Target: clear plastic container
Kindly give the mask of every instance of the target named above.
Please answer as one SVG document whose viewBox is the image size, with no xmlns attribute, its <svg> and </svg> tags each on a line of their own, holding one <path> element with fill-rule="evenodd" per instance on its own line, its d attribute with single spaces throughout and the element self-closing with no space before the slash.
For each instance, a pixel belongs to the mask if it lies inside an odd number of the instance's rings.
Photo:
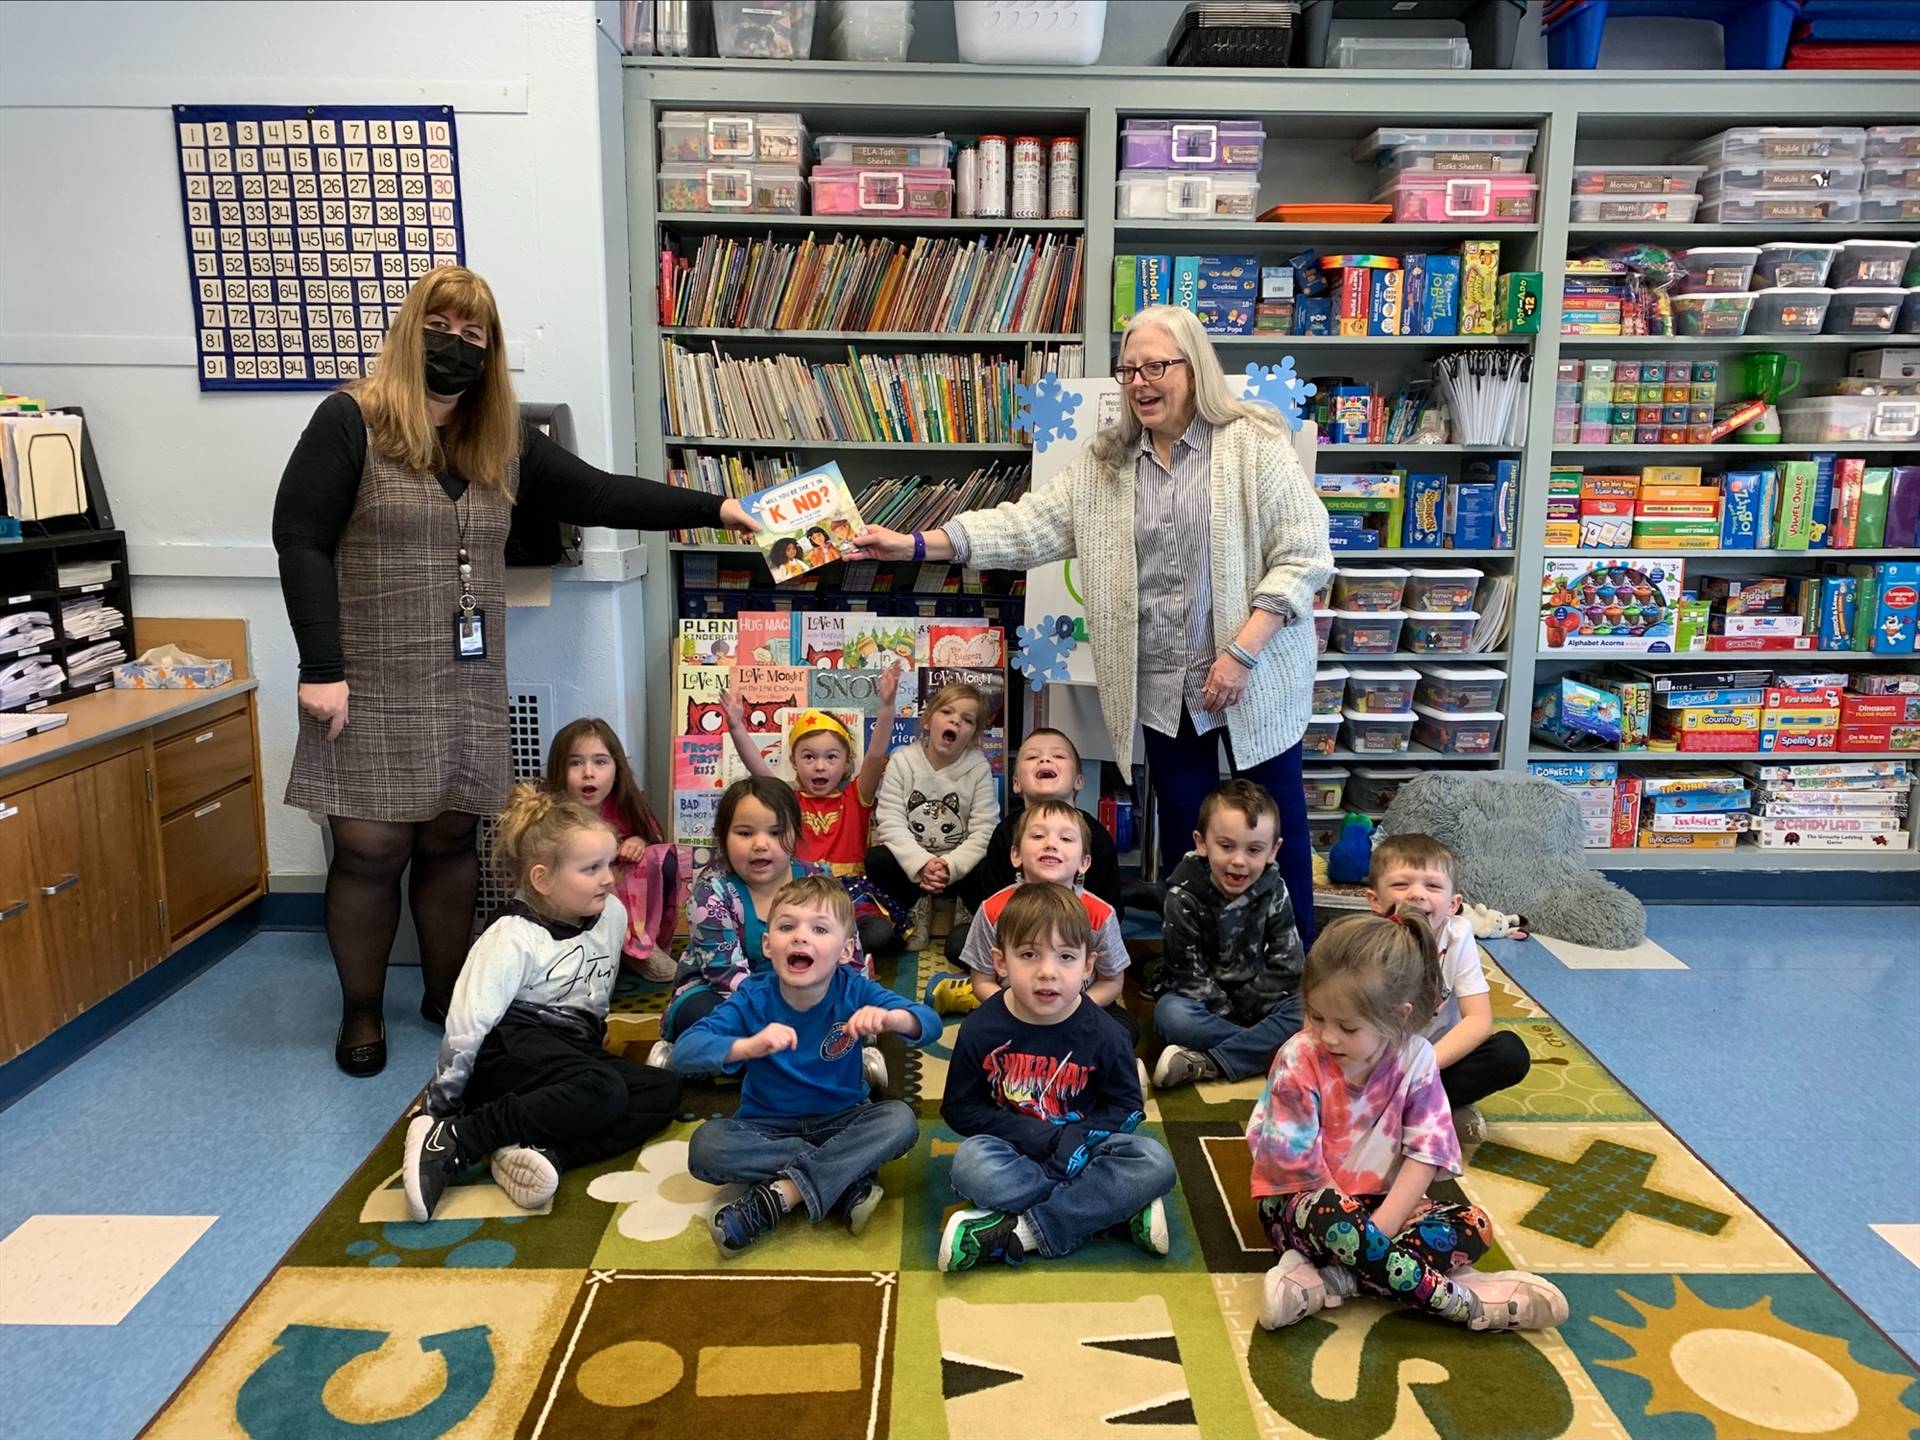
<svg viewBox="0 0 1920 1440">
<path fill-rule="evenodd" d="M 1744 334 L 1754 302 L 1751 293 L 1723 294 L 1683 294 L 1672 297 L 1676 334 L 1683 336 L 1708 336 L 1731 337 Z"/>
<path fill-rule="evenodd" d="M 1784 442 L 1794 444 L 1819 444 L 1865 442 L 1873 439 L 1877 405 L 1876 396 L 1840 395 L 1783 400 L 1779 406 Z"/>
<path fill-rule="evenodd" d="M 1687 222 L 1693 219 L 1700 200 L 1696 194 L 1689 193 L 1639 196 L 1609 195 L 1575 195 L 1572 200 L 1571 220 L 1582 223 L 1618 222 L 1622 223 Z"/>
<path fill-rule="evenodd" d="M 1313 682 L 1311 708 L 1313 712 L 1323 713 L 1341 709 L 1345 700 L 1346 686 L 1350 673 L 1346 667 L 1338 665 L 1317 667 Z"/>
<path fill-rule="evenodd" d="M 1864 222 L 1882 223 L 1909 221 L 1920 221 L 1920 193 L 1899 190 L 1879 189 L 1863 193 L 1858 219 Z"/>
<path fill-rule="evenodd" d="M 1191 172 L 1138 170 L 1123 172 L 1116 184 L 1116 214 L 1120 219 L 1253 220 L 1258 207 L 1259 181 L 1258 174 L 1230 171 Z"/>
<path fill-rule="evenodd" d="M 1417 716 L 1411 709 L 1401 714 L 1349 711 L 1344 712 L 1342 735 L 1346 749 L 1355 754 L 1394 754 L 1404 752 L 1408 747 Z"/>
<path fill-rule="evenodd" d="M 1681 288 L 1684 293 L 1738 292 L 1747 290 L 1760 253 L 1759 247 L 1696 247 L 1680 252 L 1679 256 L 1683 269 Z"/>
<path fill-rule="evenodd" d="M 1343 808 L 1344 791 L 1350 772 L 1342 766 L 1303 767 L 1302 776 L 1308 810 L 1337 811 Z"/>
<path fill-rule="evenodd" d="M 1383 612 L 1398 610 L 1410 572 L 1403 567 L 1336 567 L 1332 584 L 1332 603 L 1336 610 Z"/>
<path fill-rule="evenodd" d="M 1394 171 L 1423 169 L 1462 172 L 1525 171 L 1526 159 L 1537 145 L 1539 131 L 1532 129 L 1443 128 L 1427 127 L 1383 127 L 1372 132 L 1356 144 L 1350 155 L 1356 163 L 1373 164 Z M 1474 152 L 1516 153 L 1522 157 L 1519 164 L 1491 162 Z M 1404 161 L 1399 157 L 1402 150 L 1408 153 Z M 1424 157 L 1424 163 L 1416 162 L 1415 156 Z"/>
<path fill-rule="evenodd" d="M 1537 217 L 1538 177 L 1529 174 L 1457 175 L 1436 171 L 1403 171 L 1394 176 L 1390 184 L 1375 197 L 1375 202 L 1393 205 L 1392 220 L 1399 223 L 1532 223 Z"/>
<path fill-rule="evenodd" d="M 1730 128 L 1697 145 L 1686 157 L 1689 161 L 1703 161 L 1709 164 L 1746 163 L 1774 160 L 1859 160 L 1865 155 L 1866 132 L 1860 127 L 1825 126 L 1807 127 L 1754 126 Z"/>
<path fill-rule="evenodd" d="M 1839 250 L 1839 244 L 1801 241 L 1782 241 L 1760 244 L 1752 283 L 1756 288 L 1779 287 L 1821 287 L 1826 285 L 1833 261 Z"/>
<path fill-rule="evenodd" d="M 1878 160 L 1867 165 L 1862 189 L 1888 189 L 1900 191 L 1920 191 L 1920 158 Z"/>
<path fill-rule="evenodd" d="M 1577 196 L 1626 196 L 1689 195 L 1695 192 L 1699 179 L 1706 173 L 1708 166 L 1666 165 L 1594 165 L 1576 166 L 1573 193 Z"/>
<path fill-rule="evenodd" d="M 1303 755 L 1331 756 L 1338 747 L 1338 740 L 1342 719 L 1341 713 L 1337 712 L 1310 715 L 1303 737 Z"/>
<path fill-rule="evenodd" d="M 1906 296 L 1904 288 L 1896 286 L 1837 287 L 1825 320 L 1824 333 L 1844 335 L 1892 334 Z"/>
<path fill-rule="evenodd" d="M 1314 619 L 1318 653 L 1323 655 L 1328 652 L 1334 615 L 1333 610 L 1318 608 L 1314 612 Z"/>
<path fill-rule="evenodd" d="M 951 216 L 955 183 L 949 171 L 929 169 L 915 170 L 817 166 L 809 177 L 814 215 L 853 215 L 946 217 Z"/>
<path fill-rule="evenodd" d="M 1497 710 L 1501 702 L 1506 681 L 1504 673 L 1490 666 L 1435 666 L 1426 670 L 1416 691 L 1416 708 L 1429 708 L 1436 712 L 1454 714 Z"/>
<path fill-rule="evenodd" d="M 1372 612 L 1339 610 L 1332 611 L 1332 648 L 1344 655 L 1391 655 L 1397 650 L 1401 632 L 1407 617 L 1402 611 Z"/>
<path fill-rule="evenodd" d="M 1865 286 L 1897 286 L 1902 284 L 1906 268 L 1915 248 L 1914 242 L 1898 240 L 1878 240 L 1852 239 L 1841 243 L 1830 276 L 1829 283 L 1837 290 Z"/>
<path fill-rule="evenodd" d="M 869 136 L 821 135 L 813 142 L 817 161 L 821 166 L 917 170 L 944 169 L 951 164 L 954 146 L 952 141 L 942 134 L 922 136 Z"/>
<path fill-rule="evenodd" d="M 1696 218 L 1702 223 L 1736 224 L 1803 223 L 1855 223 L 1859 217 L 1861 198 L 1859 194 L 1788 192 L 1729 192 L 1722 199 L 1703 202 Z"/>
<path fill-rule="evenodd" d="M 1405 646 L 1408 651 L 1417 654 L 1461 654 L 1467 652 L 1480 616 L 1477 611 L 1435 612 L 1412 612 L 1407 612 Z"/>
<path fill-rule="evenodd" d="M 1748 321 L 1747 333 L 1754 335 L 1811 335 L 1821 333 L 1835 291 L 1823 286 L 1774 287 L 1754 292 L 1753 310 Z"/>
<path fill-rule="evenodd" d="M 1121 132 L 1121 170 L 1248 170 L 1258 172 L 1262 163 L 1265 133 L 1260 121 L 1248 119 L 1188 120 L 1137 118 L 1124 122 Z"/>
<path fill-rule="evenodd" d="M 702 165 L 663 165 L 658 172 L 659 209 L 664 213 L 755 213 L 804 214 L 805 182 L 797 165 L 706 164 Z"/>
<path fill-rule="evenodd" d="M 1366 713 L 1403 713 L 1412 705 L 1415 689 L 1420 679 L 1420 671 L 1404 667 L 1378 668 L 1355 668 L 1351 672 L 1346 688 L 1345 710 Z"/>
<path fill-rule="evenodd" d="M 1786 193 L 1826 192 L 1855 193 L 1861 190 L 1865 166 L 1857 161 L 1784 161 L 1770 163 L 1728 164 L 1711 168 L 1698 185 L 1700 194 L 1709 200 L 1754 191 Z"/>
<path fill-rule="evenodd" d="M 663 165 L 712 161 L 798 165 L 805 156 L 806 131 L 801 115 L 795 112 L 727 112 L 663 111 L 659 124 L 660 161 Z"/>
<path fill-rule="evenodd" d="M 1408 611 L 1435 612 L 1471 611 L 1484 573 L 1478 567 L 1411 567 L 1405 593 L 1405 607 Z"/>
<path fill-rule="evenodd" d="M 1401 787 L 1417 775 L 1418 771 L 1402 767 L 1391 769 L 1361 766 L 1352 768 L 1347 789 L 1347 803 L 1349 808 L 1365 812 L 1384 811 L 1389 807 Z"/>
<path fill-rule="evenodd" d="M 1920 125 L 1889 125 L 1868 128 L 1866 132 L 1865 157 L 1870 160 L 1906 158 L 1920 158 Z"/>
<path fill-rule="evenodd" d="M 805 60 L 810 57 L 816 0 L 712 0 L 717 55 L 726 58 Z"/>
<path fill-rule="evenodd" d="M 1323 853 L 1331 849 L 1346 821 L 1345 809 L 1319 811 L 1308 809 L 1308 833 L 1309 845 L 1312 850 Z"/>
<path fill-rule="evenodd" d="M 1389 70 L 1466 70 L 1472 67 L 1470 42 L 1464 37 L 1342 36 L 1329 47 L 1326 68 Z"/>
<path fill-rule="evenodd" d="M 1392 146 L 1381 154 L 1378 168 L 1390 175 L 1405 173 L 1480 174 L 1519 174 L 1527 171 L 1533 147 L 1532 132 L 1518 132 L 1522 138 L 1512 143 L 1499 143 L 1512 139 L 1511 132 L 1485 132 L 1490 138 L 1487 143 L 1471 146 L 1413 143 Z"/>
<path fill-rule="evenodd" d="M 1497 749 L 1504 719 L 1500 712 L 1447 713 L 1428 707 L 1415 705 L 1417 718 L 1413 727 L 1413 738 L 1420 744 L 1438 753 L 1450 754 L 1492 755 Z"/>
</svg>

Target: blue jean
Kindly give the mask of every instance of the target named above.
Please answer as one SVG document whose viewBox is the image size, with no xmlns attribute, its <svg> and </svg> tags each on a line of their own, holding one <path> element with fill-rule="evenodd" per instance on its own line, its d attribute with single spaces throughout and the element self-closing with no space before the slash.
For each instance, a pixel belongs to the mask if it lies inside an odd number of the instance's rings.
<svg viewBox="0 0 1920 1440">
<path fill-rule="evenodd" d="M 1099 1229 L 1124 1221 L 1173 1188 L 1176 1167 L 1166 1149 L 1152 1138 L 1136 1134 L 1116 1134 L 1096 1143 L 1083 1170 L 1073 1180 L 1062 1180 L 997 1136 L 979 1134 L 963 1141 L 953 1159 L 951 1177 L 953 1188 L 975 1206 L 1025 1216 L 1045 1257 L 1069 1254 Z"/>
<path fill-rule="evenodd" d="M 716 1185 L 789 1179 L 799 1191 L 811 1221 L 823 1219 L 854 1186 L 914 1146 L 919 1134 L 918 1117 L 905 1102 L 860 1103 L 832 1115 L 711 1119 L 699 1127 L 689 1144 L 688 1169 L 695 1178 Z"/>
<path fill-rule="evenodd" d="M 1234 760 L 1232 743 L 1225 729 L 1197 735 L 1190 714 L 1183 709 L 1179 735 L 1167 736 L 1148 728 L 1143 730 L 1149 773 L 1157 808 L 1163 880 L 1190 849 L 1201 802 L 1220 782 L 1220 746 L 1224 742 L 1229 766 L 1235 775 L 1253 781 L 1269 791 L 1279 807 L 1279 852 L 1276 860 L 1290 896 L 1303 946 L 1310 947 L 1317 933 L 1314 916 L 1312 858 L 1302 772 L 1302 747 L 1300 743 L 1261 763 L 1243 768 Z"/>
<path fill-rule="evenodd" d="M 1268 1073 L 1276 1051 L 1301 1028 L 1301 1002 L 1297 991 L 1282 999 L 1267 1016 L 1248 1027 L 1212 1013 L 1199 1001 L 1173 992 L 1161 996 L 1155 1004 L 1154 1023 L 1158 1034 L 1170 1044 L 1206 1053 L 1229 1081 Z"/>
</svg>

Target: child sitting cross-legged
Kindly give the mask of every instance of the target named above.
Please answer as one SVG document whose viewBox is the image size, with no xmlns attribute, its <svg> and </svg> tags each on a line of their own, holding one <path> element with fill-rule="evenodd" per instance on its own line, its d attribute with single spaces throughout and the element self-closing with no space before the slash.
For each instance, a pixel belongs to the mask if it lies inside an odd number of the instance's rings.
<svg viewBox="0 0 1920 1440">
<path fill-rule="evenodd" d="M 1135 1062 L 1124 1031 L 1082 993 L 1093 974 L 1087 957 L 1094 938 L 1082 900 L 1061 884 L 1029 883 L 1016 890 L 1000 914 L 993 963 L 1002 987 L 962 1022 L 949 1069 L 941 1116 L 964 1139 L 952 1159 L 952 1186 L 973 1207 L 956 1212 L 942 1233 L 938 1261 L 941 1271 L 965 1270 L 990 1259 L 1018 1265 L 1026 1255 L 1064 1256 L 1097 1234 L 1122 1235 L 1150 1254 L 1165 1254 L 1170 1249 L 1164 1200 L 1175 1180 L 1174 1164 L 1163 1145 L 1133 1132 L 1145 1113 Z"/>
<path fill-rule="evenodd" d="M 1155 1027 L 1167 1044 L 1155 1065 L 1152 1082 L 1158 1091 L 1202 1080 L 1236 1080 L 1267 1072 L 1277 1051 L 1300 1027 L 1299 980 L 1305 957 L 1288 891 L 1275 862 L 1278 807 L 1269 792 L 1253 782 L 1235 778 L 1216 787 L 1200 804 L 1194 851 L 1183 858 L 1170 878 L 1164 918 L 1163 958 L 1156 977 Z"/>
<path fill-rule="evenodd" d="M 742 1074 L 740 1105 L 731 1117 L 710 1119 L 692 1137 L 687 1167 L 696 1178 L 717 1185 L 748 1182 L 747 1193 L 716 1211 L 709 1224 L 722 1255 L 736 1256 L 798 1208 L 814 1223 L 836 1215 L 858 1236 L 881 1200 L 877 1168 L 911 1149 L 919 1135 L 916 1112 L 901 1100 L 870 1101 L 861 1063 L 861 1042 L 889 1030 L 920 1046 L 938 1039 L 943 1024 L 933 1012 L 877 984 L 852 967 L 854 914 L 845 890 L 829 876 L 796 879 L 780 889 L 769 910 L 765 948 L 773 970 L 748 976 L 724 1003 L 680 1035 L 672 1060 L 680 1071 Z"/>
<path fill-rule="evenodd" d="M 1264 1329 L 1280 1329 L 1363 1291 L 1477 1331 L 1548 1328 L 1567 1319 L 1567 1301 L 1551 1282 L 1520 1271 L 1481 1273 L 1471 1268 L 1491 1245 L 1491 1224 L 1473 1204 L 1431 1202 L 1425 1193 L 1434 1178 L 1458 1176 L 1462 1163 L 1432 1047 L 1417 1028 L 1439 1003 L 1440 975 L 1437 950 L 1425 916 L 1409 908 L 1389 916 L 1353 915 L 1323 930 L 1308 956 L 1302 979 L 1306 1026 L 1281 1048 L 1249 1125 L 1253 1197 L 1280 1260 L 1265 1277 L 1259 1320 Z"/>
<path fill-rule="evenodd" d="M 601 1046 L 628 920 L 615 892 L 616 835 L 610 823 L 564 796 L 521 783 L 496 822 L 495 855 L 517 891 L 514 900 L 475 942 L 455 985 L 434 1075 L 427 1088 L 424 1111 L 410 1122 L 404 1139 L 403 1183 L 410 1219 L 425 1223 L 452 1179 L 467 1167 L 489 1159 L 495 1182 L 523 1209 L 536 1209 L 553 1199 L 561 1171 L 631 1151 L 672 1121 L 680 1106 L 679 1079 L 608 1053 Z"/>
</svg>

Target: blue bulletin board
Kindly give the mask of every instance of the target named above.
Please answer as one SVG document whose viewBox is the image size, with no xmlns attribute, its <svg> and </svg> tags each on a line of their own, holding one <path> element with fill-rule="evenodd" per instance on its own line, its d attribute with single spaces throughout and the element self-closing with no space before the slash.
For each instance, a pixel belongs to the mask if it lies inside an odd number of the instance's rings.
<svg viewBox="0 0 1920 1440">
<path fill-rule="evenodd" d="M 414 281 L 431 268 L 465 263 L 455 119 L 451 106 L 174 106 L 174 116 L 188 259 L 195 311 L 200 388 L 209 391 L 326 390 L 371 370 L 390 322 Z"/>
</svg>

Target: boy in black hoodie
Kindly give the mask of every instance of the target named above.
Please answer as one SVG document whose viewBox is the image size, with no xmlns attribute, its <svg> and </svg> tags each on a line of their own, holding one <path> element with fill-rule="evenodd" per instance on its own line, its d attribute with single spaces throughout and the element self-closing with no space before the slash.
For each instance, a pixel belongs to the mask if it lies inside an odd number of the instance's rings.
<svg viewBox="0 0 1920 1440">
<path fill-rule="evenodd" d="M 1279 1047 L 1301 1028 L 1299 982 L 1305 958 L 1289 894 L 1275 864 L 1278 807 L 1269 792 L 1250 781 L 1235 778 L 1216 787 L 1200 805 L 1194 852 L 1183 858 L 1170 877 L 1163 932 L 1163 959 L 1156 978 L 1155 1028 L 1167 1042 L 1151 1077 L 1156 1091 L 1214 1079 L 1236 1080 L 1267 1072 Z"/>
</svg>

